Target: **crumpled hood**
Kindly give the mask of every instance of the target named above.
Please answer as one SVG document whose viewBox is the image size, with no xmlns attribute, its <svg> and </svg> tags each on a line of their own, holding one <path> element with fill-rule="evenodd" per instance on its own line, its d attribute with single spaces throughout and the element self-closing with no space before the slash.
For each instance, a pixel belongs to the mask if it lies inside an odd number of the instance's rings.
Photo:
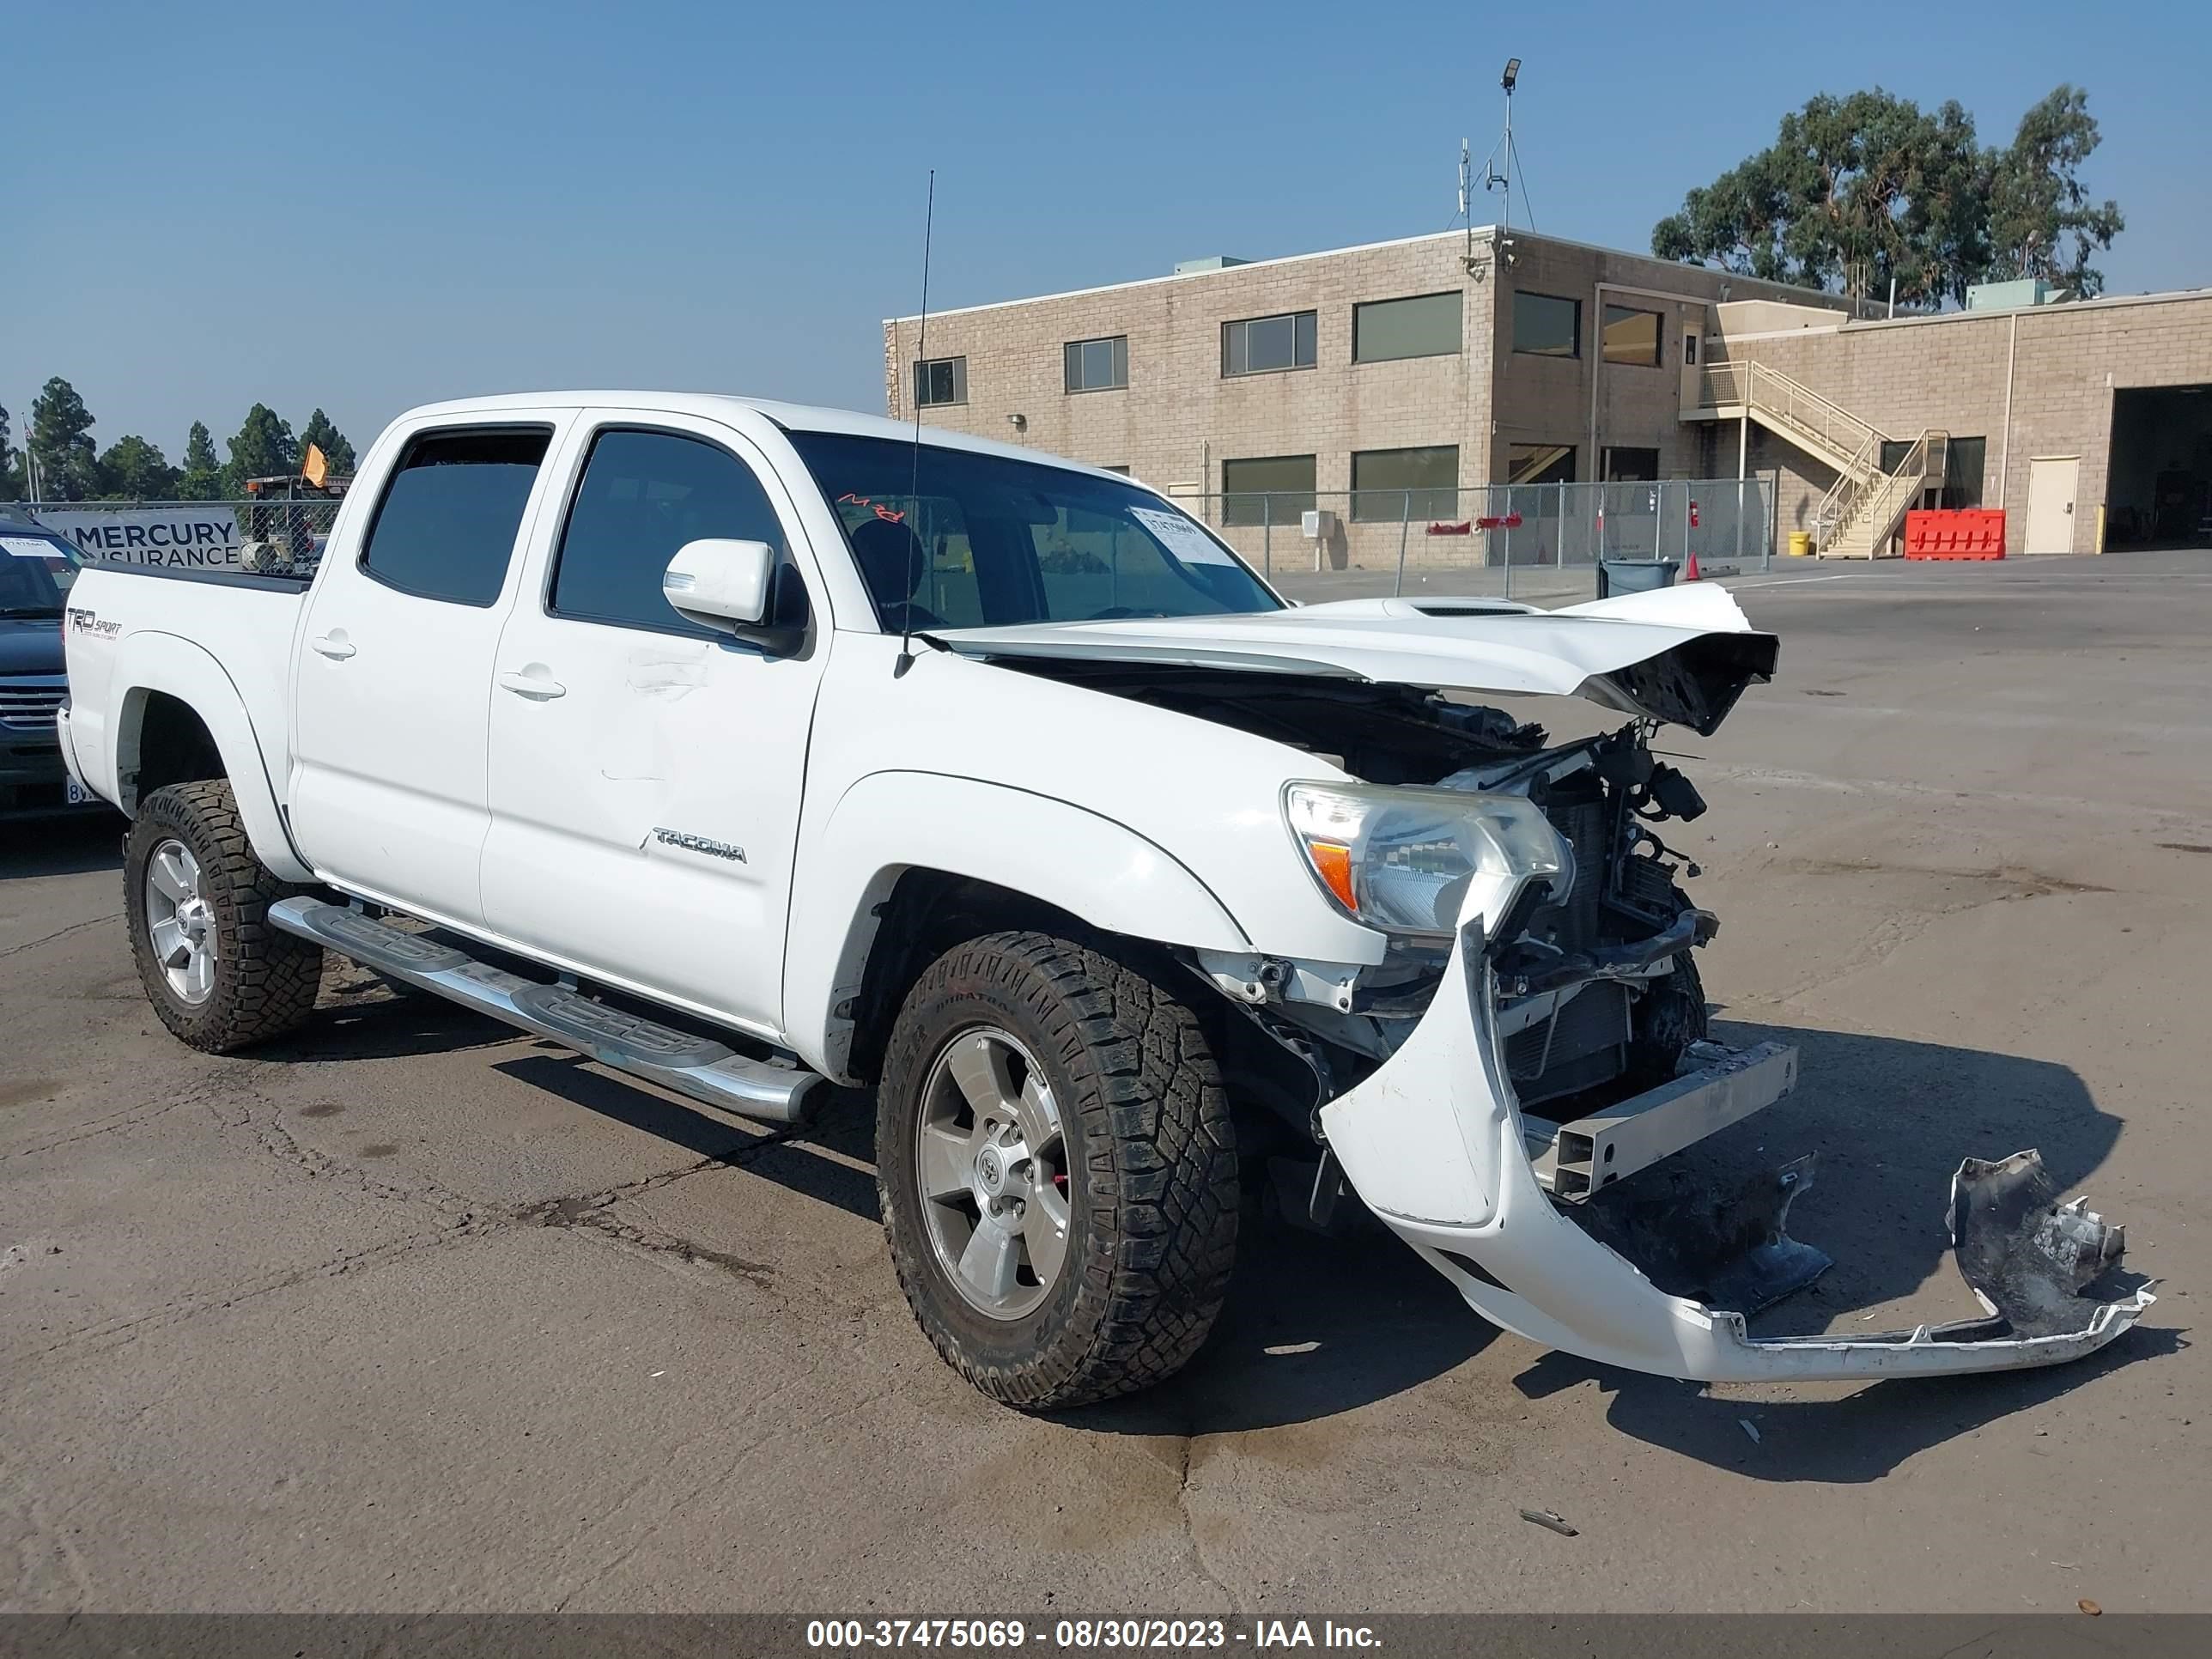
<svg viewBox="0 0 2212 1659">
<path fill-rule="evenodd" d="M 1057 659 L 1340 678 L 1504 696 L 1578 696 L 1626 713 L 1712 732 L 1748 684 L 1770 680 L 1778 659 L 1777 636 L 1754 630 L 1726 589 L 1702 582 L 1545 611 L 1505 601 L 1390 598 L 1342 601 L 1254 614 L 1061 623 L 931 631 L 928 636 L 961 655 L 983 659 Z"/>
</svg>

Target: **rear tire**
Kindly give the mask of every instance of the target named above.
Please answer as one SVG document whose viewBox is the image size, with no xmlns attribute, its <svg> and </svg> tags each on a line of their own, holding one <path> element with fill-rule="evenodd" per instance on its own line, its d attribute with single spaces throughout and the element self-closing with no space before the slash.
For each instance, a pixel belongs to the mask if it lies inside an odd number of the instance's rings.
<svg viewBox="0 0 2212 1659">
<path fill-rule="evenodd" d="M 895 1268 L 918 1322 L 948 1364 L 992 1399 L 1025 1410 L 1050 1410 L 1125 1395 L 1172 1376 L 1201 1346 L 1219 1310 L 1233 1264 L 1238 1212 L 1238 1168 L 1230 1109 L 1214 1056 L 1192 1011 L 1145 973 L 1085 945 L 1029 931 L 991 935 L 959 945 L 924 971 L 908 995 L 888 1042 L 878 1095 L 878 1168 L 883 1218 Z"/>
<path fill-rule="evenodd" d="M 167 1028 L 181 1041 L 209 1053 L 226 1054 L 289 1033 L 305 1023 L 314 1007 L 323 967 L 322 949 L 270 927 L 266 909 L 276 900 L 313 890 L 279 880 L 255 856 L 227 780 L 176 784 L 156 791 L 142 803 L 126 838 L 124 872 L 127 921 L 137 968 L 149 1000 Z"/>
</svg>

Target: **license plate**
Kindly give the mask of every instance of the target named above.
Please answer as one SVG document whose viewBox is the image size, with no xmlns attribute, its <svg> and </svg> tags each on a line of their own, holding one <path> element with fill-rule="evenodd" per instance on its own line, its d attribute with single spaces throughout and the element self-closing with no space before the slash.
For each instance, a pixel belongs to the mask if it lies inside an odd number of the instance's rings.
<svg viewBox="0 0 2212 1659">
<path fill-rule="evenodd" d="M 88 803 L 95 798 L 75 777 L 65 779 L 65 799 L 67 804 L 72 805 Z"/>
</svg>

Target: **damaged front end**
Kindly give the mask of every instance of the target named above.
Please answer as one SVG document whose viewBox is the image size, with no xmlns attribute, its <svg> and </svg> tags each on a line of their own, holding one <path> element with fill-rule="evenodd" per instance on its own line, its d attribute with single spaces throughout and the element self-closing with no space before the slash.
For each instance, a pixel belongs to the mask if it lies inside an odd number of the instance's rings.
<svg viewBox="0 0 2212 1659">
<path fill-rule="evenodd" d="M 1315 1072 L 1312 1132 L 1323 1153 L 1310 1189 L 1310 1219 L 1323 1220 L 1342 1182 L 1492 1321 L 1532 1340 L 1611 1364 L 1706 1382 L 1996 1370 L 2055 1364 L 2095 1350 L 2128 1328 L 2154 1301 L 2147 1286 L 2111 1303 L 2080 1292 L 2119 1260 L 2123 1236 L 2079 1205 L 2060 1207 L 2033 1152 L 1990 1164 L 1968 1158 L 1954 1181 L 1948 1219 L 1955 1257 L 1987 1316 L 1876 1334 L 1767 1340 L 1749 1335 L 1747 1316 L 1808 1285 L 1832 1264 L 1826 1255 L 1787 1233 L 1787 1211 L 1814 1177 L 1809 1156 L 1717 1200 L 1709 1186 L 1656 1198 L 1618 1185 L 1781 1099 L 1796 1086 L 1798 1052 L 1779 1042 L 1736 1048 L 1711 1042 L 1692 954 L 1718 927 L 1680 885 L 1698 869 L 1665 845 L 1656 826 L 1705 811 L 1689 780 L 1651 755 L 1650 721 L 1559 747 L 1487 710 L 1453 717 L 1477 726 L 1493 752 L 1421 787 L 1291 785 L 1285 817 L 1317 881 L 1341 908 L 1389 929 L 1393 945 L 1383 963 L 1359 969 L 1199 952 L 1198 966 Z M 1465 829 L 1436 792 L 1464 792 Z"/>
<path fill-rule="evenodd" d="M 1494 951 L 1473 901 L 1435 1002 L 1392 1060 L 1320 1110 L 1329 1147 L 1368 1207 L 1449 1279 L 1477 1312 L 1529 1340 L 1625 1368 L 1701 1381 L 1850 1378 L 2027 1368 L 2063 1362 L 2094 1352 L 2128 1328 L 2154 1300 L 2147 1285 L 2113 1303 L 2087 1301 L 2076 1292 L 2118 1260 L 2122 1236 L 2079 1206 L 2058 1207 L 2033 1152 L 1990 1164 L 1969 1158 L 1954 1182 L 1949 1218 L 1954 1255 L 1989 1317 L 1883 1333 L 1770 1339 L 1748 1334 L 1746 1307 L 1717 1306 L 1662 1291 L 1623 1255 L 1570 1218 L 1541 1178 L 1508 1070 Z M 1797 1258 L 1781 1222 L 1807 1171 L 1801 1166 L 1752 1224 L 1745 1254 L 1771 1258 L 1737 1286 L 1747 1304 L 1769 1299 L 1777 1283 L 1824 1265 Z"/>
<path fill-rule="evenodd" d="M 2103 1346 L 2152 1305 L 2148 1285 L 2108 1303 L 2080 1293 L 2119 1258 L 2122 1235 L 2077 1205 L 2060 1207 L 2033 1152 L 1960 1167 L 1948 1215 L 1955 1256 L 1987 1317 L 1869 1334 L 1754 1340 L 1746 1318 L 1825 1272 L 1830 1258 L 1786 1232 L 1787 1211 L 1814 1175 L 1808 1157 L 1723 1197 L 1680 1177 L 1668 1197 L 1620 1184 L 1785 1097 L 1796 1084 L 1798 1053 L 1783 1043 L 1735 1048 L 1711 1042 L 1694 955 L 1719 926 L 1681 887 L 1698 869 L 1662 840 L 1660 827 L 1705 811 L 1692 782 L 1650 749 L 1662 723 L 1711 734 L 1748 686 L 1771 678 L 1778 649 L 1719 588 L 1703 584 L 1543 613 L 1491 601 L 1353 601 L 1248 617 L 1115 622 L 948 635 L 950 648 L 1304 750 L 1322 765 L 1283 788 L 1281 826 L 1326 902 L 1385 941 L 1382 959 L 1354 963 L 1194 949 L 1186 960 L 1248 1017 L 1227 1033 L 1243 1103 L 1266 1110 L 1253 1142 L 1287 1146 L 1270 1166 L 1291 1218 L 1326 1226 L 1364 1206 L 1445 1275 L 1478 1312 L 1532 1340 L 1626 1368 L 1710 1382 L 2000 1370 L 2058 1363 Z M 1577 696 L 1632 717 L 1619 730 L 1564 744 L 1466 696 Z"/>
</svg>

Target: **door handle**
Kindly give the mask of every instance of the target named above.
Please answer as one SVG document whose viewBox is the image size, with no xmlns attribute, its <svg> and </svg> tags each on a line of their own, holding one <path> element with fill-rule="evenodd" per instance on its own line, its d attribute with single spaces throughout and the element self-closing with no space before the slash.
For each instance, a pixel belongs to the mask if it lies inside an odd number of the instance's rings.
<svg viewBox="0 0 2212 1659">
<path fill-rule="evenodd" d="M 540 701 L 548 701 L 565 695 L 565 686 L 545 674 L 515 671 L 503 671 L 497 677 L 497 683 L 503 689 L 521 696 Z"/>
<path fill-rule="evenodd" d="M 356 647 L 351 644 L 343 630 L 334 630 L 331 634 L 311 638 L 310 647 L 319 654 L 333 660 L 343 660 L 356 654 Z"/>
</svg>

